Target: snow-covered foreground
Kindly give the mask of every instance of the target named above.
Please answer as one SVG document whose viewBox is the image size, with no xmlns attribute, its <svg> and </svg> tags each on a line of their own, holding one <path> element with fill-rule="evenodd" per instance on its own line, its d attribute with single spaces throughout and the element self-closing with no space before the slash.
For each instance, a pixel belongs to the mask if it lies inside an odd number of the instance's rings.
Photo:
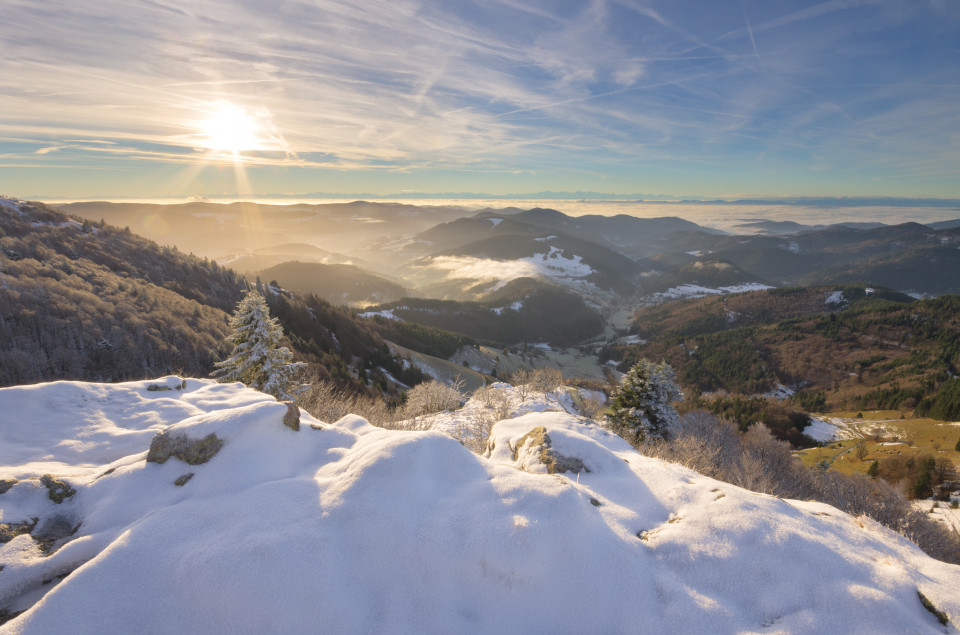
<svg viewBox="0 0 960 635">
<path fill-rule="evenodd" d="M 870 521 L 849 516 L 829 506 L 755 494 L 636 453 L 628 444 L 596 425 L 564 412 L 530 412 L 495 425 L 488 457 L 475 456 L 442 432 L 382 431 L 353 416 L 328 425 L 303 414 L 298 432 L 282 424 L 288 407 L 242 386 L 189 379 L 184 390 L 147 391 L 148 384 L 177 385 L 178 379 L 110 385 L 65 382 L 0 390 L 0 477 L 22 479 L 0 496 L 0 523 L 11 525 L 36 518 L 35 537 L 56 524 L 76 531 L 41 550 L 26 532 L 0 546 L 0 610 L 27 611 L 0 627 L 0 633 L 210 633 L 711 632 L 944 632 L 934 616 L 920 604 L 918 589 L 952 619 L 960 619 L 960 567 L 934 561 L 910 543 Z M 224 444 L 209 461 L 192 466 L 172 456 L 162 464 L 145 461 L 154 432 L 200 440 L 215 434 Z M 55 504 L 37 477 L 49 472 L 77 492 Z"/>
</svg>

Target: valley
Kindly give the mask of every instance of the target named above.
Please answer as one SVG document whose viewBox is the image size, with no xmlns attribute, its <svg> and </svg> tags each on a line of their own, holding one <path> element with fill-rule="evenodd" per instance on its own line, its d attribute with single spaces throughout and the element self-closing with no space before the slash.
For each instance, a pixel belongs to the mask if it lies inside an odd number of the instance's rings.
<svg viewBox="0 0 960 635">
<path fill-rule="evenodd" d="M 936 362 L 927 343 L 922 345 L 926 361 L 917 360 L 907 327 L 879 324 L 879 316 L 921 312 L 930 333 L 947 326 L 952 305 L 915 304 L 915 298 L 952 297 L 960 288 L 953 259 L 960 254 L 960 228 L 949 222 L 887 224 L 868 222 L 810 225 L 779 220 L 747 219 L 721 230 L 674 217 L 640 218 L 626 215 L 568 214 L 548 208 L 488 208 L 357 201 L 324 205 L 79 203 L 63 206 L 65 211 L 136 227 L 146 235 L 207 257 L 218 256 L 220 265 L 292 293 L 314 295 L 359 317 L 393 344 L 459 364 L 466 345 L 504 352 L 474 363 L 475 370 L 503 377 L 525 364 L 561 367 L 570 378 L 604 383 L 640 356 L 666 359 L 677 368 L 681 382 L 690 391 L 758 395 L 778 384 L 791 386 L 803 398 L 824 399 L 833 407 L 871 407 L 892 401 L 887 392 L 901 390 L 897 405 L 908 409 L 933 393 L 955 361 Z M 513 349 L 540 350 L 519 364 L 505 361 Z M 150 219 L 159 218 L 197 231 L 169 233 Z M 827 342 L 840 354 L 827 361 L 820 352 Z M 737 360 L 729 371 L 713 360 Z M 253 225 L 269 227 L 269 231 L 251 234 Z M 877 320 L 863 313 L 876 306 Z M 436 347 L 437 337 L 455 344 Z M 415 329 L 435 329 L 429 337 Z"/>
</svg>

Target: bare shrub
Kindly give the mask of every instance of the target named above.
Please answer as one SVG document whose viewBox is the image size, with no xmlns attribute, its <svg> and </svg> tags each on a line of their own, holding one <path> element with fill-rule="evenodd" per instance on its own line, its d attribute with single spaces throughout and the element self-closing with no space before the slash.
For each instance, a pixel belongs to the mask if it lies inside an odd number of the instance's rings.
<svg viewBox="0 0 960 635">
<path fill-rule="evenodd" d="M 718 418 L 708 412 L 700 410 L 690 412 L 682 416 L 678 422 L 674 439 L 669 443 L 650 444 L 649 448 L 645 446 L 645 454 L 654 450 L 659 457 L 682 464 L 702 474 L 724 480 L 729 480 L 740 458 L 743 449 L 740 435 L 735 424 Z"/>
<path fill-rule="evenodd" d="M 534 369 L 519 369 L 509 377 L 509 382 L 514 386 L 523 403 L 533 393 L 538 392 L 546 394 L 555 390 L 564 383 L 564 378 L 561 370 L 554 368 L 538 368 Z"/>
<path fill-rule="evenodd" d="M 944 527 L 913 507 L 903 494 L 883 480 L 859 474 L 848 475 L 834 472 L 820 472 L 806 468 L 793 457 L 789 445 L 775 439 L 765 426 L 757 423 L 741 436 L 734 425 L 701 410 L 684 415 L 677 426 L 676 435 L 669 442 L 641 445 L 639 450 L 649 455 L 680 463 L 703 474 L 752 490 L 782 497 L 812 499 L 824 502 L 855 516 L 865 516 L 911 540 L 930 556 L 950 563 L 960 563 L 960 534 Z"/>
<path fill-rule="evenodd" d="M 580 390 L 575 390 L 571 393 L 573 401 L 573 404 L 581 416 L 596 421 L 601 420 L 607 407 L 605 401 L 601 396 L 595 395 L 584 395 Z"/>
<path fill-rule="evenodd" d="M 531 382 L 532 371 L 522 368 L 513 373 L 509 378 L 509 383 L 514 387 L 517 394 L 520 398 L 521 402 L 525 402 L 533 390 Z"/>
<path fill-rule="evenodd" d="M 486 451 L 492 428 L 498 420 L 496 414 L 492 411 L 477 411 L 466 421 L 459 421 L 451 435 L 472 452 L 480 454 Z"/>
<path fill-rule="evenodd" d="M 512 408 L 508 391 L 502 388 L 486 386 L 482 386 L 473 393 L 473 397 L 476 399 L 486 408 L 493 411 L 493 414 L 497 421 L 510 418 L 512 412 Z"/>
<path fill-rule="evenodd" d="M 859 461 L 863 462 L 868 454 L 868 448 L 865 441 L 861 441 L 857 446 L 854 452 Z"/>
<path fill-rule="evenodd" d="M 530 372 L 529 382 L 533 390 L 542 393 L 548 393 L 555 390 L 564 383 L 563 373 L 560 369 L 552 368 L 537 368 Z"/>
<path fill-rule="evenodd" d="M 333 423 L 349 413 L 361 416 L 374 425 L 387 428 L 394 427 L 395 414 L 384 399 L 352 393 L 329 381 L 316 381 L 298 395 L 296 404 L 321 421 Z"/>
</svg>

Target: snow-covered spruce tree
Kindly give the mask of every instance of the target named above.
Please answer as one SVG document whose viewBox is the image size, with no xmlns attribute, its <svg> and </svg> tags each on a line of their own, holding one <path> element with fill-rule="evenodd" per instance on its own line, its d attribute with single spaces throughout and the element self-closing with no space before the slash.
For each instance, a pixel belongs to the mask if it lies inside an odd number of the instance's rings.
<svg viewBox="0 0 960 635">
<path fill-rule="evenodd" d="M 230 320 L 230 325 L 233 331 L 227 338 L 234 346 L 229 358 L 218 363 L 213 375 L 222 381 L 239 381 L 265 393 L 270 394 L 280 399 L 294 399 L 296 390 L 294 376 L 305 364 L 291 362 L 293 355 L 289 348 L 279 346 L 284 332 L 276 318 L 270 317 L 269 308 L 263 295 L 258 290 L 251 290 L 240 302 Z"/>
<path fill-rule="evenodd" d="M 643 358 L 625 374 L 619 386 L 612 396 L 606 417 L 610 428 L 619 435 L 637 445 L 645 441 L 668 440 L 672 429 L 679 418 L 678 412 L 672 403 L 683 400 L 683 395 L 676 383 L 673 369 L 663 361 L 657 365 Z"/>
</svg>

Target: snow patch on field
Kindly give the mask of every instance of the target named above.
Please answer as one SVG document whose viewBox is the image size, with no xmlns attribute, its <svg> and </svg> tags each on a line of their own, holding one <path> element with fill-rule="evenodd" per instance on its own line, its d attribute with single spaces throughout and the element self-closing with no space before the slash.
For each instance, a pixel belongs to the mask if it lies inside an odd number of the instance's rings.
<svg viewBox="0 0 960 635">
<path fill-rule="evenodd" d="M 518 312 L 522 309 L 523 305 L 523 301 L 517 301 L 512 303 L 509 307 L 496 307 L 491 309 L 496 315 L 501 315 L 503 311 L 507 309 Z"/>
<path fill-rule="evenodd" d="M 779 400 L 784 400 L 789 398 L 796 394 L 796 391 L 788 387 L 778 383 L 772 390 L 762 394 L 762 396 Z"/>
<path fill-rule="evenodd" d="M 825 303 L 828 305 L 846 305 L 848 302 L 844 295 L 842 290 L 835 290 L 826 298 Z"/>
<path fill-rule="evenodd" d="M 759 283 L 753 282 L 736 285 L 713 288 L 709 288 L 694 284 L 685 284 L 673 287 L 663 292 L 651 294 L 646 298 L 654 302 L 686 298 L 696 298 L 717 295 L 733 294 L 770 289 L 775 287 Z"/>
<path fill-rule="evenodd" d="M 359 313 L 357 317 L 366 318 L 372 318 L 378 316 L 397 321 L 403 321 L 402 319 L 394 314 L 394 311 L 404 309 L 407 307 L 398 307 L 391 309 L 386 309 L 378 311 L 374 311 Z"/>
<path fill-rule="evenodd" d="M 951 502 L 943 501 L 921 500 L 913 501 L 913 506 L 918 510 L 929 515 L 933 519 L 945 525 L 955 531 L 960 532 L 960 509 L 951 507 Z M 954 496 L 951 500 L 958 500 L 958 496 Z"/>
<path fill-rule="evenodd" d="M 478 457 L 438 430 L 451 425 L 457 413 L 436 415 L 433 431 L 379 430 L 355 415 L 327 424 L 302 413 L 298 432 L 283 424 L 288 407 L 243 386 L 188 379 L 186 390 L 148 391 L 150 382 L 104 385 L 64 382 L 0 390 L 0 463 L 5 473 L 23 478 L 0 496 L 0 519 L 7 524 L 38 517 L 40 524 L 77 527 L 46 556 L 26 533 L 0 545 L 0 608 L 25 612 L 0 628 L 3 633 L 173 633 L 328 632 L 758 632 L 775 626 L 777 632 L 940 632 L 934 617 L 918 602 L 917 589 L 951 617 L 960 616 L 960 567 L 934 561 L 906 540 L 868 520 L 856 519 L 827 505 L 756 494 L 641 454 L 602 426 L 569 413 L 565 394 L 520 397 L 514 388 L 495 384 L 509 399 L 507 418 L 494 425 L 485 454 Z M 191 466 L 174 457 L 161 464 L 144 461 L 154 430 L 200 439 L 214 433 L 224 444 L 208 462 Z M 47 468 L 76 491 L 57 505 L 36 476 Z M 178 377 L 152 382 L 168 388 Z M 478 402 L 475 413 L 496 411 Z"/>
<path fill-rule="evenodd" d="M 811 417 L 809 425 L 803 429 L 803 433 L 815 441 L 825 443 L 844 438 L 841 433 L 844 427 L 838 424 L 832 420 L 814 417 Z"/>
</svg>

